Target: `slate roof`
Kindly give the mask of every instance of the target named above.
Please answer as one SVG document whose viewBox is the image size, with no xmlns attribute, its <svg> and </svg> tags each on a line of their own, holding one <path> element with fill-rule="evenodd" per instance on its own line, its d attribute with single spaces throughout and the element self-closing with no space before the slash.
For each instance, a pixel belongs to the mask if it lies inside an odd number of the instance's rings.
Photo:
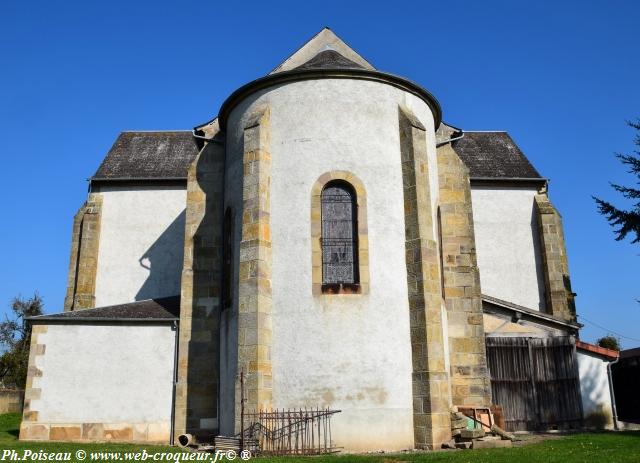
<svg viewBox="0 0 640 463">
<path fill-rule="evenodd" d="M 532 179 L 541 179 L 542 177 L 529 161 L 510 136 L 505 132 L 465 132 L 463 138 L 453 143 L 453 148 L 470 171 L 471 178 L 483 178 L 492 179 L 509 178 Z"/>
<path fill-rule="evenodd" d="M 118 137 L 91 180 L 164 179 L 186 178 L 188 167 L 199 152 L 195 139 L 190 131 L 167 131 L 165 132 L 122 132 Z"/>
<path fill-rule="evenodd" d="M 77 321 L 153 321 L 165 321 L 169 322 L 179 319 L 180 306 L 180 295 L 170 297 L 138 301 L 130 303 L 87 309 L 30 317 L 28 319 L 33 322 L 48 321 L 72 322 Z"/>
<path fill-rule="evenodd" d="M 173 131 L 171 132 L 123 132 L 119 136 L 92 179 L 94 181 L 129 180 L 153 180 L 186 179 L 188 167 L 199 152 L 191 131 Z M 542 180 L 541 176 L 506 132 L 464 132 L 464 137 L 453 143 L 453 148 L 470 170 L 471 179 L 503 179 L 512 178 Z M 321 53 L 337 54 L 332 49 Z M 303 67 L 315 60 L 308 61 Z M 328 62 L 323 60 L 319 65 Z"/>
<path fill-rule="evenodd" d="M 334 69 L 365 69 L 364 67 L 350 60 L 335 50 L 328 49 L 317 54 L 308 61 L 293 69 L 300 70 Z"/>
</svg>

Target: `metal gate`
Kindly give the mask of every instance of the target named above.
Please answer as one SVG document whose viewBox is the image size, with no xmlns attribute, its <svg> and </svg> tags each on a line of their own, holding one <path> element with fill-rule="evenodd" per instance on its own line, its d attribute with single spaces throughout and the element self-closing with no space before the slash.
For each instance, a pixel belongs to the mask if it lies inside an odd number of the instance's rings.
<svg viewBox="0 0 640 463">
<path fill-rule="evenodd" d="M 494 403 L 503 407 L 507 430 L 514 431 L 523 430 L 578 429 L 582 423 L 582 406 L 574 337 L 527 338 L 487 337 L 486 342 L 487 360 L 491 378 L 491 384 Z"/>
</svg>

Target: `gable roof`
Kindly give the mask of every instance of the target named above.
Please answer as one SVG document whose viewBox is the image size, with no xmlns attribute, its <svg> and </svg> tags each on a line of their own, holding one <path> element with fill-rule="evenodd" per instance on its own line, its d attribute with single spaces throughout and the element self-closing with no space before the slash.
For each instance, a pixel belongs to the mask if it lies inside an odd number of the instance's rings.
<svg viewBox="0 0 640 463">
<path fill-rule="evenodd" d="M 196 142 L 191 131 L 170 131 L 134 132 L 122 132 L 118 137 L 91 180 L 157 180 L 180 179 L 186 178 L 188 167 L 199 152 Z"/>
<path fill-rule="evenodd" d="M 519 179 L 544 180 L 510 136 L 505 132 L 481 132 L 465 131 L 463 138 L 452 143 L 453 148 L 470 171 L 470 179 Z"/>
<path fill-rule="evenodd" d="M 357 64 L 360 68 L 374 70 L 375 68 L 366 60 L 342 40 L 329 28 L 325 27 L 273 70 L 269 74 L 274 74 L 285 71 L 289 71 L 302 65 L 310 60 L 320 53 L 327 50 L 333 50 L 348 60 Z"/>
<path fill-rule="evenodd" d="M 71 311 L 54 314 L 50 314 L 32 317 L 27 318 L 30 322 L 53 321 L 65 322 L 118 321 L 140 322 L 151 321 L 165 321 L 170 322 L 179 319 L 180 307 L 180 295 L 162 298 L 145 300 L 128 303 L 109 306 Z"/>
</svg>

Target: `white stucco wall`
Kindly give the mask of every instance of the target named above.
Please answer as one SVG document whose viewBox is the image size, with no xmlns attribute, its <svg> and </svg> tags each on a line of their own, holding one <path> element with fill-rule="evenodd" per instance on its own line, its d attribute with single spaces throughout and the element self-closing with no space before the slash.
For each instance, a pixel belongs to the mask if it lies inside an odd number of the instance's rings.
<svg viewBox="0 0 640 463">
<path fill-rule="evenodd" d="M 168 186 L 156 187 L 149 186 L 115 187 L 101 187 L 100 191 L 103 196 L 103 200 L 96 281 L 96 307 L 161 297 L 180 295 L 180 284 L 183 261 L 186 194 L 186 188 L 177 186 Z"/>
<path fill-rule="evenodd" d="M 608 416 L 608 422 L 607 427 L 612 429 L 613 425 L 612 419 L 613 415 L 607 368 L 608 362 L 601 357 L 586 351 L 578 349 L 577 356 L 584 417 L 589 421 L 589 414 L 603 412 Z"/>
<path fill-rule="evenodd" d="M 241 205 L 241 185 L 233 185 L 241 171 L 244 120 L 253 108 L 268 103 L 271 113 L 271 205 L 273 328 L 272 362 L 273 372 L 273 406 L 281 408 L 319 406 L 343 410 L 332 421 L 334 443 L 349 450 L 400 449 L 413 447 L 412 374 L 405 254 L 404 205 L 398 120 L 398 104 L 408 106 L 428 129 L 428 151 L 430 167 L 435 166 L 435 142 L 432 113 L 423 101 L 394 87 L 374 82 L 326 79 L 298 82 L 263 91 L 235 109 L 229 120 L 227 134 L 228 151 L 227 172 L 229 198 Z M 337 170 L 351 172 L 362 181 L 367 194 L 370 294 L 312 296 L 310 204 L 312 187 L 322 174 Z M 437 201 L 437 171 L 430 168 L 432 202 Z M 228 389 L 232 388 L 230 371 Z"/>
<path fill-rule="evenodd" d="M 46 333 L 38 334 L 38 343 L 45 346 L 45 354 L 35 356 L 35 367 L 43 372 L 40 376 L 35 378 L 33 387 L 40 390 L 40 398 L 31 400 L 30 410 L 38 410 L 38 422 L 46 424 L 70 424 L 99 423 L 126 426 L 141 424 L 151 425 L 149 432 L 156 433 L 151 440 L 168 442 L 170 429 L 174 359 L 175 332 L 169 324 L 150 325 L 82 324 L 50 324 Z"/>
<path fill-rule="evenodd" d="M 478 266 L 480 271 L 481 289 L 484 294 L 532 309 L 545 310 L 544 281 L 537 224 L 534 207 L 535 188 L 500 187 L 493 186 L 487 187 L 473 185 L 471 190 Z"/>
</svg>

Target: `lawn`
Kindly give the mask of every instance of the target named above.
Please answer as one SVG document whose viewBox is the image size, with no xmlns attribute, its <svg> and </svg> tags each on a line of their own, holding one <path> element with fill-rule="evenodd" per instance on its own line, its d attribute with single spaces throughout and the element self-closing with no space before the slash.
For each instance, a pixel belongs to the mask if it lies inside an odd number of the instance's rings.
<svg viewBox="0 0 640 463">
<path fill-rule="evenodd" d="M 506 449 L 428 452 L 421 452 L 401 454 L 351 455 L 338 456 L 259 458 L 260 463 L 292 463 L 296 462 L 313 463 L 402 463 L 407 462 L 430 463 L 444 462 L 459 463 L 501 463 L 505 462 L 540 463 L 611 463 L 640 462 L 640 431 L 624 432 L 583 433 L 516 448 Z M 146 449 L 148 453 L 163 452 L 175 452 L 179 449 L 163 446 L 150 446 L 106 443 L 98 444 L 88 444 L 40 442 L 26 442 L 17 440 L 21 414 L 0 414 L 0 462 L 4 450 L 15 450 L 21 455 L 23 450 L 51 452 L 71 452 L 73 456 L 77 450 L 81 449 L 87 452 L 131 452 Z M 239 458 L 234 462 L 243 463 Z M 88 457 L 84 462 L 91 461 Z M 77 461 L 74 456 L 71 461 Z"/>
</svg>

